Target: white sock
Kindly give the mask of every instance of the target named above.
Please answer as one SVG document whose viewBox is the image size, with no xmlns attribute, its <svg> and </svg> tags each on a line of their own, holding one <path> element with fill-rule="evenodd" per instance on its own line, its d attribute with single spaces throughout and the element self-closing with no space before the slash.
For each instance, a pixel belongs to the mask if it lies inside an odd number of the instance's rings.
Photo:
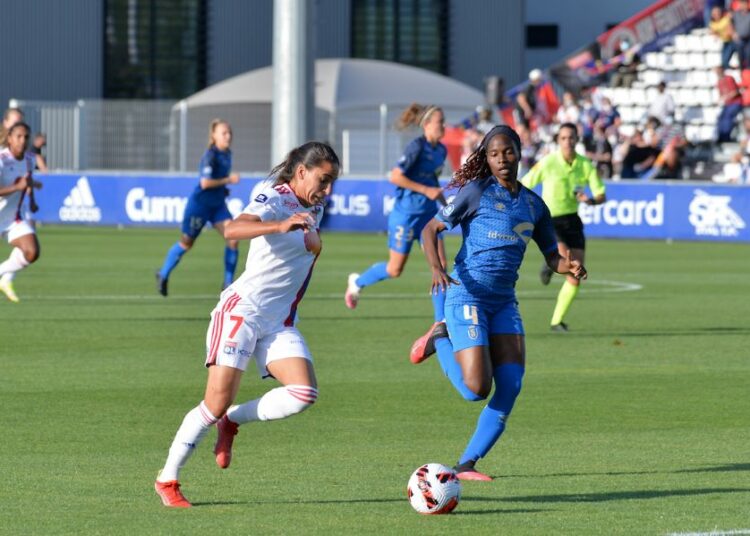
<svg viewBox="0 0 750 536">
<path fill-rule="evenodd" d="M 238 424 L 254 421 L 262 421 L 282 419 L 304 411 L 316 401 L 318 393 L 316 388 L 305 385 L 289 385 L 282 387 L 276 388 L 268 392 L 258 399 L 230 407 L 227 413 L 228 419 Z"/>
<path fill-rule="evenodd" d="M 11 252 L 7 260 L 1 263 L 0 264 L 0 274 L 16 272 L 24 268 L 30 264 L 25 258 L 21 250 L 16 247 Z"/>
<path fill-rule="evenodd" d="M 176 434 L 170 449 L 166 463 L 159 475 L 158 481 L 163 482 L 174 480 L 179 480 L 179 472 L 197 446 L 206 434 L 211 426 L 215 424 L 218 419 L 212 415 L 206 406 L 203 400 L 197 407 L 188 412 Z"/>
<path fill-rule="evenodd" d="M 0 278 L 0 283 L 6 284 L 12 282 L 16 274 L 16 272 L 7 272 L 1 275 Z"/>
</svg>

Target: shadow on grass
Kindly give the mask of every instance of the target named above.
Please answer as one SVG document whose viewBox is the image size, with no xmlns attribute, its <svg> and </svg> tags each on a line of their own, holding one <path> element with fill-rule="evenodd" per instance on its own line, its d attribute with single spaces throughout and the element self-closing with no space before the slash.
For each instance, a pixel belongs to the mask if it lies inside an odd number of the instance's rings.
<svg viewBox="0 0 750 536">
<path fill-rule="evenodd" d="M 692 473 L 715 472 L 723 472 L 746 471 L 750 471 L 750 463 L 736 463 L 703 468 L 689 469 L 684 469 L 675 471 L 675 473 Z"/>
<path fill-rule="evenodd" d="M 552 495 L 523 496 L 499 498 L 495 500 L 506 502 L 557 503 L 592 503 L 627 500 L 655 499 L 669 497 L 696 496 L 714 494 L 743 493 L 750 492 L 750 488 L 703 488 L 688 490 L 640 490 L 616 492 L 560 494 Z"/>
<path fill-rule="evenodd" d="M 493 478 L 501 479 L 506 478 L 543 478 L 566 477 L 597 476 L 630 476 L 643 475 L 666 474 L 691 473 L 720 472 L 750 471 L 750 463 L 736 463 L 709 467 L 685 469 L 681 469 L 670 471 L 657 470 L 645 471 L 612 471 L 590 472 L 579 472 L 551 473 L 535 475 L 529 474 L 508 474 L 493 476 Z"/>
</svg>

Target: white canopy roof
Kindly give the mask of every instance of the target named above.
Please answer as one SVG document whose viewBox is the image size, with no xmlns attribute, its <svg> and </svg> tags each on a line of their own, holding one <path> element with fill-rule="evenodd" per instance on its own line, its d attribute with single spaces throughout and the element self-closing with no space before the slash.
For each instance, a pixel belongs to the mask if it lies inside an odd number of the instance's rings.
<svg viewBox="0 0 750 536">
<path fill-rule="evenodd" d="M 422 69 L 385 61 L 362 59 L 318 59 L 315 65 L 315 107 L 331 112 L 367 107 L 383 103 L 393 106 L 406 106 L 415 101 L 425 104 L 433 104 L 445 107 L 473 108 L 484 101 L 484 94 L 472 87 L 447 77 Z M 252 103 L 268 103 L 272 102 L 273 82 L 273 70 L 271 66 L 238 75 L 211 86 L 185 99 L 188 108 L 212 105 Z"/>
</svg>

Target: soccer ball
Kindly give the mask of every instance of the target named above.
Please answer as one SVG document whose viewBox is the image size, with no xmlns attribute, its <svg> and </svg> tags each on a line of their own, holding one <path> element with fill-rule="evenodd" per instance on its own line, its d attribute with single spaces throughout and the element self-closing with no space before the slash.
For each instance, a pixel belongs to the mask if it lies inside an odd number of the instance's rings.
<svg viewBox="0 0 750 536">
<path fill-rule="evenodd" d="M 461 484 L 454 471 L 450 468 L 438 463 L 428 463 L 415 470 L 408 481 L 407 494 L 411 506 L 418 512 L 422 514 L 446 514 L 454 510 L 460 500 Z"/>
</svg>

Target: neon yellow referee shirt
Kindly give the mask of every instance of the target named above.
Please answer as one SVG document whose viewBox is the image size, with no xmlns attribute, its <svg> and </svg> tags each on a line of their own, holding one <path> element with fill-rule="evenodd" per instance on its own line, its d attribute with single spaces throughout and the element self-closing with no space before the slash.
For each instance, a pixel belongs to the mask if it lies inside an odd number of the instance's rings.
<svg viewBox="0 0 750 536">
<path fill-rule="evenodd" d="M 559 150 L 546 156 L 534 165 L 521 181 L 527 188 L 533 188 L 542 182 L 542 197 L 549 209 L 552 217 L 562 216 L 577 213 L 579 202 L 576 198 L 576 190 L 588 186 L 593 197 L 605 194 L 605 185 L 599 177 L 595 167 L 589 159 L 577 153 L 573 162 L 569 166 Z"/>
</svg>

